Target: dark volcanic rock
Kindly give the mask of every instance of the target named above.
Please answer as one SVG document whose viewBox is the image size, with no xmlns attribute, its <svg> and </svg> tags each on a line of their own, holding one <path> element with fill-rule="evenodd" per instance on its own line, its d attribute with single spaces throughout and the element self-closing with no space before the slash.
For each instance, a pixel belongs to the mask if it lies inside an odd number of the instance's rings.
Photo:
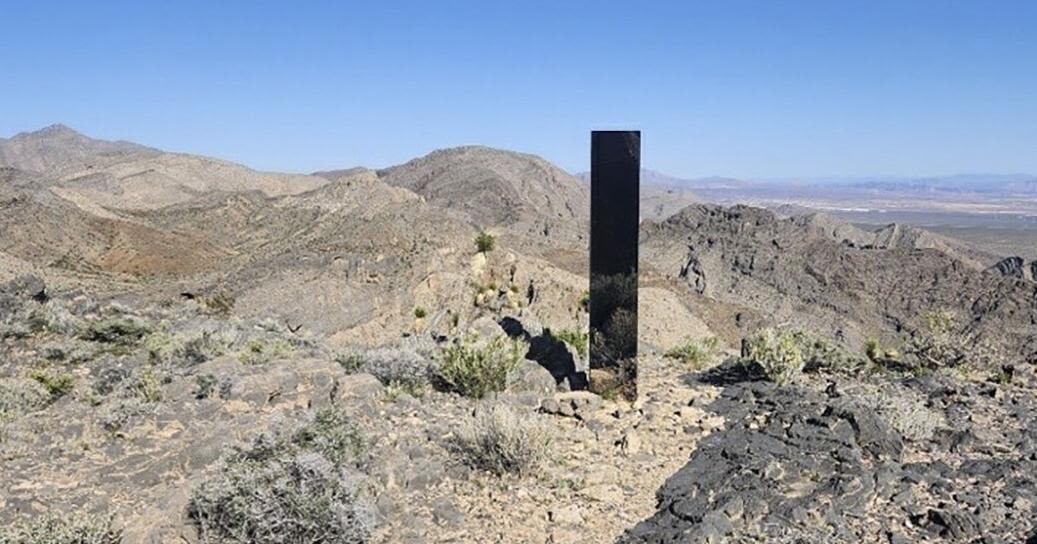
<svg viewBox="0 0 1037 544">
<path fill-rule="evenodd" d="M 1013 406 L 1020 424 L 982 425 L 987 418 L 1003 418 L 1002 405 L 976 384 L 948 384 L 940 379 L 926 378 L 886 384 L 889 389 L 906 385 L 935 401 L 946 400 L 946 424 L 957 432 L 982 438 L 950 451 L 938 432 L 931 441 L 908 442 L 880 415 L 850 393 L 828 394 L 811 387 L 780 388 L 763 381 L 729 383 L 710 409 L 726 417 L 729 425 L 701 441 L 687 465 L 671 477 L 658 493 L 658 513 L 634 527 L 619 541 L 625 543 L 661 543 L 751 541 L 786 542 L 877 542 L 934 540 L 977 542 L 1023 541 L 1032 529 L 1037 462 L 1026 458 L 1024 441 L 1034 430 L 1033 398 L 1003 396 L 1006 405 Z M 911 447 L 930 451 L 926 461 L 903 462 Z"/>
</svg>

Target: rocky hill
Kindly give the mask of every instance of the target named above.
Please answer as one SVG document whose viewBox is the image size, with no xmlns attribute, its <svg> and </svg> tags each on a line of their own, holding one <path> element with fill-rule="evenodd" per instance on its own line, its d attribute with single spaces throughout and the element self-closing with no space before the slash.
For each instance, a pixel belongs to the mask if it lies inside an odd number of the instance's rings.
<svg viewBox="0 0 1037 544">
<path fill-rule="evenodd" d="M 1036 357 L 1037 334 L 1032 325 L 1037 322 L 1037 287 L 1033 283 L 989 273 L 955 256 L 932 248 L 901 247 L 891 228 L 875 236 L 894 244 L 862 244 L 850 238 L 862 235 L 849 226 L 832 227 L 830 221 L 819 225 L 816 217 L 782 219 L 768 210 L 743 206 L 727 207 L 700 205 L 687 208 L 664 222 L 644 226 L 642 244 L 644 258 L 669 278 L 685 283 L 693 292 L 749 308 L 772 323 L 795 323 L 851 345 L 861 345 L 866 338 L 918 329 L 927 310 L 944 309 L 955 312 L 973 329 L 1027 357 Z"/>
<path fill-rule="evenodd" d="M 379 178 L 390 185 L 406 188 L 424 197 L 431 203 L 467 214 L 478 228 L 505 226 L 550 243 L 560 239 L 575 242 L 584 238 L 589 218 L 588 189 L 575 178 L 539 157 L 476 146 L 469 146 L 437 151 L 404 164 L 379 171 Z"/>
</svg>

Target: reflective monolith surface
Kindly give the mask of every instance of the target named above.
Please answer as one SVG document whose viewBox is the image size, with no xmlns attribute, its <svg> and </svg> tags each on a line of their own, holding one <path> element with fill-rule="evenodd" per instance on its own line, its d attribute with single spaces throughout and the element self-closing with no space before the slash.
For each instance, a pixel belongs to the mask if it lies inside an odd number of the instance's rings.
<svg viewBox="0 0 1037 544">
<path fill-rule="evenodd" d="M 593 131 L 592 137 L 591 166 L 590 309 L 590 388 L 601 395 L 622 397 L 632 400 L 636 398 L 637 360 L 637 302 L 640 140 L 640 131 Z"/>
</svg>

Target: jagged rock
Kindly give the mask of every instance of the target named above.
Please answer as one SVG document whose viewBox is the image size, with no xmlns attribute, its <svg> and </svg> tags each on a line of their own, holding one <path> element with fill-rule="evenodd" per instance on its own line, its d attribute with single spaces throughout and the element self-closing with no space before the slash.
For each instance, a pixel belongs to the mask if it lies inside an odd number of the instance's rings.
<svg viewBox="0 0 1037 544">
<path fill-rule="evenodd" d="M 601 398 L 597 395 L 588 391 L 574 391 L 556 394 L 552 397 L 543 401 L 540 409 L 546 413 L 570 417 L 585 418 L 588 416 L 601 405 Z"/>
</svg>

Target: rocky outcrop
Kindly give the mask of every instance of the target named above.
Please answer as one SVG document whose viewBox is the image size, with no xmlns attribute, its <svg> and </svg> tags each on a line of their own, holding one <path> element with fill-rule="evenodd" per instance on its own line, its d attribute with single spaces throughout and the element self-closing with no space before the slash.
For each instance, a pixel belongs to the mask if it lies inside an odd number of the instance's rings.
<svg viewBox="0 0 1037 544">
<path fill-rule="evenodd" d="M 770 542 L 910 542 L 940 538 L 956 542 L 1021 542 L 1031 530 L 1037 509 L 1037 486 L 1031 476 L 1037 468 L 1037 406 L 1025 391 L 954 383 L 931 379 L 909 381 L 906 387 L 923 392 L 929 405 L 947 415 L 947 423 L 928 440 L 908 441 L 854 392 L 843 393 L 834 381 L 824 391 L 814 388 L 782 388 L 740 374 L 734 367 L 708 377 L 737 375 L 739 381 L 729 383 L 709 409 L 728 419 L 725 428 L 702 441 L 688 464 L 669 479 L 659 492 L 659 512 L 630 530 L 621 543 L 661 543 L 749 541 L 754 536 Z M 1010 422 L 993 429 L 981 422 L 1007 416 Z"/>
<path fill-rule="evenodd" d="M 745 206 L 698 205 L 689 207 L 662 223 L 647 223 L 642 226 L 641 258 L 669 279 L 685 284 L 690 292 L 754 310 L 774 323 L 794 323 L 801 328 L 822 331 L 831 339 L 843 339 L 852 346 L 881 331 L 889 333 L 909 332 L 924 326 L 924 314 L 935 309 L 947 309 L 991 341 L 1007 347 L 1010 352 L 1025 356 L 1027 338 L 1034 334 L 1033 323 L 1037 321 L 1037 295 L 1032 285 L 986 272 L 939 249 L 863 244 L 848 239 L 836 240 L 833 233 L 848 234 L 827 223 L 797 217 L 782 219 L 767 210 Z"/>
<path fill-rule="evenodd" d="M 1037 261 L 1032 261 L 1028 263 L 1021 257 L 1013 256 L 1002 259 L 990 268 L 995 272 L 1005 277 L 1030 280 L 1034 282 L 1037 277 Z"/>
</svg>

